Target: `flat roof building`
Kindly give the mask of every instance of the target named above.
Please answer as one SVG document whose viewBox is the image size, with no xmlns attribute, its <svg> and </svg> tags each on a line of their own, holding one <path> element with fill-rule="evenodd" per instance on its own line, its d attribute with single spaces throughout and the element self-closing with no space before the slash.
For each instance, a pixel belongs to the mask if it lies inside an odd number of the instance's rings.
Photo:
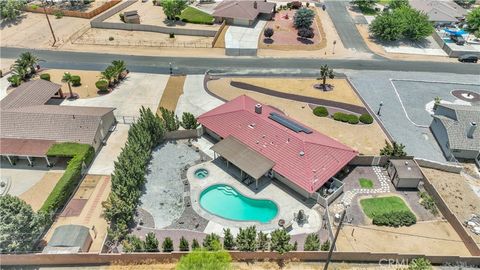
<svg viewBox="0 0 480 270">
<path fill-rule="evenodd" d="M 391 159 L 388 166 L 387 171 L 392 181 L 393 185 L 397 188 L 405 188 L 403 189 L 417 188 L 419 183 L 419 182 L 423 180 L 423 175 L 419 167 L 416 162 L 412 159 Z"/>
</svg>

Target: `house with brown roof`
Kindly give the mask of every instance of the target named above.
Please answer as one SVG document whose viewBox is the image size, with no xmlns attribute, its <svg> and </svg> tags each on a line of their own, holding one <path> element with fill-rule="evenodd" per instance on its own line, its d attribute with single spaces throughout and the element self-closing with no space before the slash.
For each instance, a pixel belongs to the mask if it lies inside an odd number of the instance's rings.
<svg viewBox="0 0 480 270">
<path fill-rule="evenodd" d="M 428 16 L 430 21 L 438 24 L 451 23 L 457 22 L 463 18 L 467 14 L 467 10 L 466 10 L 454 2 L 447 0 L 410 0 L 409 2 L 412 7 L 424 13 Z"/>
<path fill-rule="evenodd" d="M 111 129 L 117 122 L 113 112 L 116 108 L 100 107 L 60 106 L 52 102 L 52 97 L 62 96 L 61 85 L 44 80 L 34 80 L 22 84 L 0 101 L 0 155 L 5 157 L 11 162 L 10 157 L 26 157 L 31 165 L 31 157 L 45 157 L 50 146 L 57 142 L 72 142 L 92 145 L 96 151 L 99 148 Z"/>
<path fill-rule="evenodd" d="M 267 2 L 264 0 L 253 1 L 249 0 L 225 0 L 215 7 L 212 14 L 215 18 L 215 21 L 220 23 L 224 21 L 228 24 L 240 25 L 245 26 L 250 26 L 254 24 L 259 18 L 263 19 L 268 20 L 272 19 L 273 14 L 275 11 L 276 5 L 275 3 Z"/>
</svg>

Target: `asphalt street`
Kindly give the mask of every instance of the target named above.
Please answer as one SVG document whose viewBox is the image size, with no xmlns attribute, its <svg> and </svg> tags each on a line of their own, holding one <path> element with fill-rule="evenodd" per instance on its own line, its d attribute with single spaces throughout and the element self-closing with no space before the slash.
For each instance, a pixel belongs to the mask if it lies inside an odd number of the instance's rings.
<svg viewBox="0 0 480 270">
<path fill-rule="evenodd" d="M 0 47 L 0 58 L 17 58 L 20 53 L 26 51 L 32 51 L 39 58 L 45 60 L 41 65 L 48 68 L 58 68 L 92 70 L 102 70 L 114 60 L 125 60 L 130 71 L 149 73 L 169 74 L 169 63 L 171 63 L 175 73 L 194 74 L 201 74 L 208 70 L 216 72 L 229 71 L 240 71 L 244 70 L 265 72 L 271 70 L 287 70 L 301 74 L 305 72 L 319 69 L 320 65 L 326 64 L 335 69 L 364 70 L 380 70 L 422 72 L 454 73 L 463 74 L 480 74 L 480 66 L 476 64 L 431 62 L 427 61 L 403 61 L 383 59 L 367 60 L 338 59 L 272 58 L 242 57 L 220 58 L 182 57 L 166 57 L 144 56 L 62 51 L 38 50 Z"/>
<path fill-rule="evenodd" d="M 363 39 L 357 29 L 354 21 L 350 15 L 347 10 L 349 2 L 347 1 L 330 0 L 325 2 L 326 10 L 331 18 L 339 36 L 345 48 L 354 50 L 360 52 L 371 52 L 366 45 Z"/>
</svg>

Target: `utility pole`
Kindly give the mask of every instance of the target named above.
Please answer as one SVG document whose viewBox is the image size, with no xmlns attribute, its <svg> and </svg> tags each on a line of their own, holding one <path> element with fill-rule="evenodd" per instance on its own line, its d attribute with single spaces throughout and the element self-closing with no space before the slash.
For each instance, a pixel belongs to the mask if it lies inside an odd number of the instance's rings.
<svg viewBox="0 0 480 270">
<path fill-rule="evenodd" d="M 47 13 L 46 10 L 45 6 L 43 6 L 44 14 L 45 12 L 46 17 L 51 33 L 53 37 L 53 42 L 52 47 L 54 47 L 56 42 L 56 38 L 52 27 Z"/>
<path fill-rule="evenodd" d="M 344 219 L 346 214 L 346 210 L 344 210 L 341 217 L 336 233 L 329 251 L 326 262 L 324 268 L 324 270 L 327 270 L 334 250 L 339 233 L 343 224 Z"/>
</svg>

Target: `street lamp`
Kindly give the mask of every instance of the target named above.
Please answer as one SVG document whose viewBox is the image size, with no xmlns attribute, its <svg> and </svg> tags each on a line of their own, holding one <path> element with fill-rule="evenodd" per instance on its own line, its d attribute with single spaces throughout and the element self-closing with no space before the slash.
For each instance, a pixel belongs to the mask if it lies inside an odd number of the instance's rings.
<svg viewBox="0 0 480 270">
<path fill-rule="evenodd" d="M 381 101 L 379 105 L 379 110 L 378 108 L 377 115 L 380 116 L 381 116 L 381 109 L 383 105 L 383 101 Z"/>
<path fill-rule="evenodd" d="M 333 45 L 332 54 L 335 54 L 335 46 L 337 42 L 336 41 L 335 39 L 333 42 Z"/>
</svg>

